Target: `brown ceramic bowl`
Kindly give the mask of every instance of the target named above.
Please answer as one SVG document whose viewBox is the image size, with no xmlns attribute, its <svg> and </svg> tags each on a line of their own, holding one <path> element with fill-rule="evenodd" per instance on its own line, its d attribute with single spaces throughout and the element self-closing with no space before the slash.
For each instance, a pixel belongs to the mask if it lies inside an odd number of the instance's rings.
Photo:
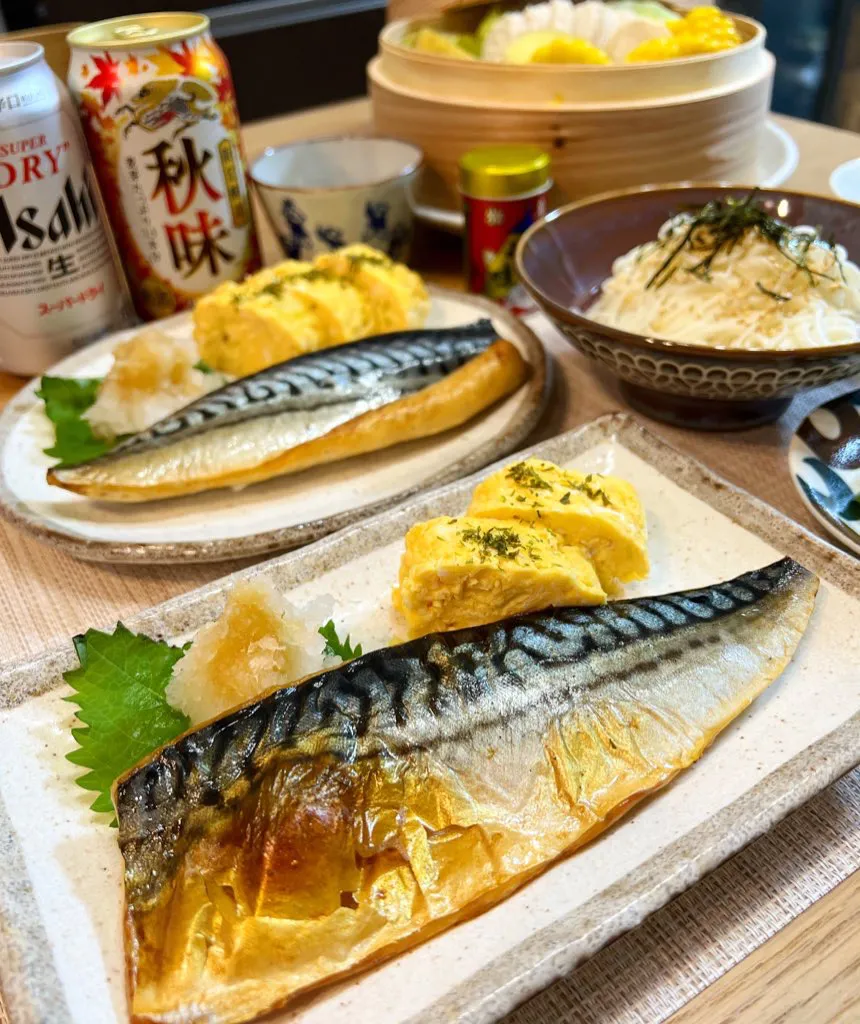
<svg viewBox="0 0 860 1024">
<path fill-rule="evenodd" d="M 606 193 L 564 206 L 531 227 L 520 240 L 515 260 L 522 282 L 544 312 L 577 348 L 606 367 L 619 378 L 621 389 L 633 407 L 655 418 L 699 429 L 738 429 L 777 419 L 798 392 L 842 379 L 860 371 L 860 344 L 787 351 L 729 351 L 639 335 L 597 323 L 586 314 L 618 256 L 655 237 L 660 226 L 671 214 L 687 207 L 699 207 L 714 198 L 745 195 L 750 189 L 740 186 L 677 184 Z M 815 225 L 844 245 L 851 260 L 860 261 L 860 206 L 839 200 L 778 189 L 764 189 L 758 194 L 769 210 L 789 223 Z"/>
</svg>

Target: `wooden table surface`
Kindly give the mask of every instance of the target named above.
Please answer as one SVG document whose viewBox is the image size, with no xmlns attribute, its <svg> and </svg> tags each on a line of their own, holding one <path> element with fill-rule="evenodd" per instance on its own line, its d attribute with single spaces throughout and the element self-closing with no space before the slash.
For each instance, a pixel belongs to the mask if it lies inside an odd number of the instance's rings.
<svg viewBox="0 0 860 1024">
<path fill-rule="evenodd" d="M 860 871 L 804 913 L 672 1017 L 673 1024 L 830 1024 L 860 1021 Z M 0 589 L 0 647 L 4 659 L 35 653 L 41 646 L 84 628 L 124 616 L 233 570 L 238 565 L 180 566 L 164 569 L 87 566 L 85 573 L 67 557 L 10 531 L 9 537 L 0 536 L 0 557 L 14 573 L 14 593 L 6 582 Z M 786 440 L 807 409 L 838 389 L 833 388 L 795 403 L 780 423 L 739 434 L 699 434 L 653 424 L 655 430 L 723 475 L 819 532 L 789 482 L 785 460 Z M 559 337 L 547 344 L 556 368 L 553 396 L 535 437 L 547 437 L 624 405 L 612 383 Z M 248 154 L 253 157 L 266 146 L 307 136 L 369 131 L 371 114 L 366 99 L 248 125 L 244 132 Z M 827 193 L 829 174 L 836 165 L 860 155 L 860 136 L 784 117 L 776 118 L 797 140 L 801 162 L 789 185 L 802 190 Z M 426 231 L 419 233 L 414 262 L 428 280 L 461 288 L 459 239 Z M 279 258 L 274 239 L 257 210 L 266 261 Z M 0 373 L 0 408 L 22 384 L 21 380 Z M 20 638 L 22 620 L 27 622 L 26 639 L 13 646 L 3 623 L 15 618 Z M 77 580 L 76 602 L 62 604 L 56 597 L 72 578 Z"/>
</svg>

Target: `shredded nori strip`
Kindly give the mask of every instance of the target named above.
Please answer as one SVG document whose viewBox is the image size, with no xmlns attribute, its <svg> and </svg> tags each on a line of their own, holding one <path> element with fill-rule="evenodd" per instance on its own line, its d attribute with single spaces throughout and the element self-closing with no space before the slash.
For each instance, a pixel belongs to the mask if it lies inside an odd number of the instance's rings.
<svg viewBox="0 0 860 1024">
<path fill-rule="evenodd" d="M 770 215 L 761 202 L 756 199 L 759 191 L 755 189 L 742 199 L 729 197 L 724 200 L 714 199 L 693 214 L 686 226 L 681 240 L 673 245 L 662 264 L 648 280 L 645 288 L 660 288 L 671 279 L 678 267 L 676 261 L 685 250 L 701 255 L 700 261 L 686 271 L 707 281 L 714 261 L 721 253 L 730 254 L 749 231 L 756 231 L 784 257 L 807 275 L 811 286 L 821 279 L 834 280 L 829 274 L 813 270 L 809 264 L 808 255 L 813 244 L 829 250 L 833 255 L 835 265 L 844 279 L 844 271 L 833 238 L 824 238 L 819 227 L 812 233 L 804 232 Z M 790 299 L 757 283 L 760 290 L 777 301 L 786 301 Z M 669 245 L 673 242 L 676 231 L 670 230 L 662 245 Z"/>
</svg>

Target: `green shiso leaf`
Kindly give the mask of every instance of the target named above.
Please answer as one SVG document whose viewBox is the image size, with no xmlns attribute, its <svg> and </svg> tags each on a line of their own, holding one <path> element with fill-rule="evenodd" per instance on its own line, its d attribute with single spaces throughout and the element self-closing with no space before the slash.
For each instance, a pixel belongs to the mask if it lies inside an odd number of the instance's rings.
<svg viewBox="0 0 860 1024">
<path fill-rule="evenodd" d="M 60 466 L 65 467 L 77 465 L 103 454 L 111 449 L 114 443 L 97 438 L 83 415 L 95 402 L 101 383 L 101 379 L 52 377 L 44 376 L 35 394 L 43 400 L 47 417 L 53 423 L 55 431 L 55 444 L 44 450 L 46 454 L 59 460 Z"/>
<path fill-rule="evenodd" d="M 333 620 L 329 620 L 326 624 L 319 628 L 318 632 L 326 642 L 322 653 L 326 656 L 340 657 L 344 662 L 362 655 L 362 645 L 358 644 L 353 648 L 348 634 L 343 642 L 339 639 Z"/>
<path fill-rule="evenodd" d="M 76 716 L 81 726 L 71 730 L 78 747 L 66 756 L 71 763 L 89 770 L 77 779 L 77 785 L 98 794 L 92 810 L 113 813 L 111 787 L 116 779 L 147 755 L 184 732 L 190 725 L 189 718 L 168 703 L 165 693 L 174 665 L 184 654 L 184 649 L 134 633 L 118 622 L 113 634 L 91 629 L 73 640 L 80 667 L 63 674 L 75 693 L 66 699 L 77 706 Z"/>
</svg>

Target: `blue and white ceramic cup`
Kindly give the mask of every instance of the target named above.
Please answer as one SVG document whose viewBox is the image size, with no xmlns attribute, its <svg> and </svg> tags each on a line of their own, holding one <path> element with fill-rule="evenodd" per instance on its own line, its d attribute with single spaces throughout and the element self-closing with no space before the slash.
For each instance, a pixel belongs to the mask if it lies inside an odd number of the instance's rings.
<svg viewBox="0 0 860 1024">
<path fill-rule="evenodd" d="M 287 257 L 306 260 L 348 244 L 364 243 L 389 254 L 393 259 L 406 260 L 411 242 L 414 222 L 413 196 L 424 157 L 419 147 L 394 139 L 362 137 L 337 137 L 306 140 L 266 149 L 251 165 L 250 176 Z"/>
</svg>

